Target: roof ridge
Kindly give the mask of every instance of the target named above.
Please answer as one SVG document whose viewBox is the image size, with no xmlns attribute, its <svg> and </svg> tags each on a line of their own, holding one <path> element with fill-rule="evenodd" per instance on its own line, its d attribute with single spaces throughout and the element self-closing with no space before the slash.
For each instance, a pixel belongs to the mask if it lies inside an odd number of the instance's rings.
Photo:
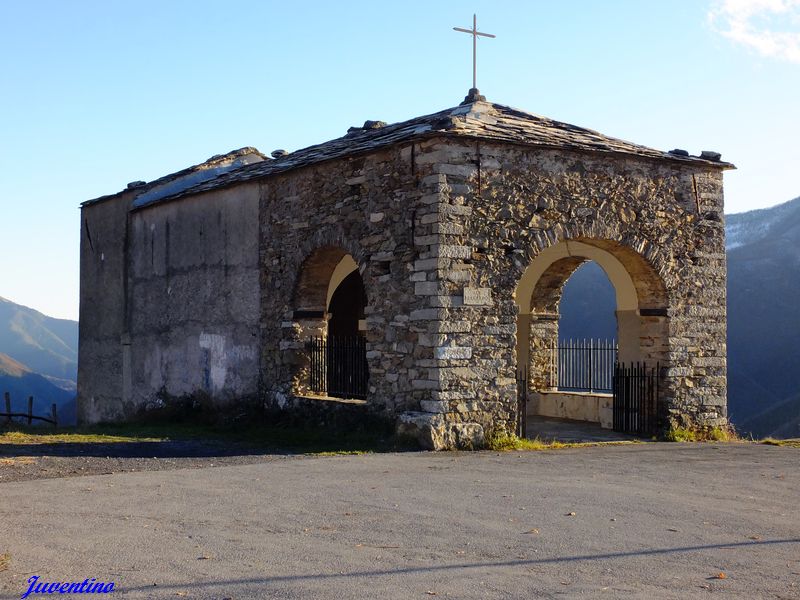
<svg viewBox="0 0 800 600">
<path fill-rule="evenodd" d="M 627 155 L 654 160 L 668 160 L 672 162 L 702 164 L 716 168 L 734 168 L 731 164 L 703 156 L 699 157 L 670 153 L 602 134 L 594 130 L 564 122 L 509 106 L 478 98 L 470 102 L 428 114 L 389 124 L 373 121 L 363 127 L 353 127 L 343 136 L 270 159 L 253 148 L 248 147 L 213 157 L 207 161 L 150 183 L 137 198 L 135 209 L 156 201 L 164 201 L 265 177 L 324 161 L 363 153 L 424 137 L 442 135 L 469 137 L 526 146 L 603 154 Z M 171 179 L 181 176 L 185 177 L 205 166 L 205 176 L 168 194 L 158 194 L 158 198 L 139 202 L 139 198 L 160 184 L 168 185 Z M 228 158 L 234 153 L 248 150 L 258 153 L 262 160 L 249 160 L 212 173 L 208 161 Z"/>
</svg>

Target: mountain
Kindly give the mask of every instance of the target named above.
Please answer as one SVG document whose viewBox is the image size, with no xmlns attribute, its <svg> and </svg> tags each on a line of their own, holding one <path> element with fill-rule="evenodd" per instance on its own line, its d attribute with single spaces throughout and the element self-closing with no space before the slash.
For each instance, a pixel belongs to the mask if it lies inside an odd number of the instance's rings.
<svg viewBox="0 0 800 600">
<path fill-rule="evenodd" d="M 0 296 L 0 351 L 31 370 L 47 378 L 58 387 L 74 390 L 77 373 L 78 322 L 69 320 L 52 318 L 30 308 L 16 304 Z"/>
<path fill-rule="evenodd" d="M 728 407 L 730 419 L 741 433 L 758 437 L 800 437 L 800 306 L 800 197 L 778 206 L 726 216 L 726 240 L 728 264 Z M 560 338 L 604 337 L 615 328 L 613 313 L 615 306 L 613 289 L 599 266 L 590 262 L 577 271 L 565 284 L 561 307 Z"/>
<path fill-rule="evenodd" d="M 616 338 L 616 301 L 614 287 L 601 267 L 595 261 L 589 261 L 580 266 L 567 281 L 563 288 L 559 324 L 559 338 L 563 340 L 589 338 L 610 340 Z"/>
<path fill-rule="evenodd" d="M 27 397 L 34 396 L 34 415 L 49 416 L 53 402 L 58 405 L 58 422 L 72 425 L 76 419 L 76 394 L 78 333 L 78 325 L 76 321 L 52 318 L 32 309 L 0 297 L 0 398 L 5 391 L 11 393 L 13 412 L 27 412 Z M 5 403 L 0 404 L 0 411 L 5 412 Z"/>
<path fill-rule="evenodd" d="M 29 368 L 5 354 L 0 353 L 0 392 L 10 394 L 12 412 L 27 413 L 28 397 L 34 396 L 33 414 L 39 416 L 50 416 L 52 409 L 52 404 L 57 404 L 58 422 L 62 424 L 76 424 L 76 395 L 74 391 L 65 390 L 56 386 L 46 378 L 39 374 L 32 372 Z M 5 412 L 5 400 L 0 405 L 0 412 Z"/>
<path fill-rule="evenodd" d="M 800 294 L 800 197 L 775 207 L 726 216 L 728 258 L 728 323 L 729 415 L 740 431 L 758 436 L 800 437 L 800 354 L 796 345 L 800 337 L 800 314 L 798 310 Z"/>
</svg>

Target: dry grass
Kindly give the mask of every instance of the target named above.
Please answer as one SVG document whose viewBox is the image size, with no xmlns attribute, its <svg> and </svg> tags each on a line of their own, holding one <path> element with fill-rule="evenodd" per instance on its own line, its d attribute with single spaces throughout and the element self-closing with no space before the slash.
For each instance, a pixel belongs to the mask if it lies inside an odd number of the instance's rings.
<svg viewBox="0 0 800 600">
<path fill-rule="evenodd" d="M 33 464 L 37 461 L 34 457 L 22 456 L 21 457 L 5 458 L 0 458 L 0 466 L 23 465 L 29 464 Z"/>
<path fill-rule="evenodd" d="M 74 431 L 68 431 L 56 433 L 45 433 L 21 431 L 7 431 L 0 434 L 0 444 L 17 444 L 21 445 L 42 444 L 85 443 L 114 443 L 137 442 L 154 442 L 163 441 L 167 438 L 159 437 L 152 437 L 134 434 L 125 434 L 119 435 L 99 433 Z"/>
<path fill-rule="evenodd" d="M 665 440 L 671 442 L 739 442 L 743 440 L 732 427 L 692 428 L 677 427 L 670 430 L 663 436 Z"/>
<path fill-rule="evenodd" d="M 10 553 L 4 553 L 0 555 L 0 572 L 7 570 L 10 563 L 11 557 Z"/>
<path fill-rule="evenodd" d="M 514 435 L 502 435 L 487 439 L 486 445 L 486 449 L 496 451 L 540 451 L 573 448 L 604 446 L 629 445 L 643 443 L 635 440 L 627 441 L 593 442 L 562 442 L 555 440 L 542 440 L 538 437 L 534 439 L 520 438 Z"/>
<path fill-rule="evenodd" d="M 760 441 L 761 444 L 776 446 L 789 447 L 796 448 L 800 448 L 800 438 L 786 439 L 782 439 L 766 438 Z"/>
</svg>

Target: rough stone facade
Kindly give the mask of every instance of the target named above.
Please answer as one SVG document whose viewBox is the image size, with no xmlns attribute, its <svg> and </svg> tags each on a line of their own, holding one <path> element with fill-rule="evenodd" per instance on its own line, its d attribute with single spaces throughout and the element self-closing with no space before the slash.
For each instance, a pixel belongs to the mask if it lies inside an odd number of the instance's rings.
<svg viewBox="0 0 800 600">
<path fill-rule="evenodd" d="M 482 101 L 474 101 L 458 108 L 393 126 L 371 122 L 341 140 L 229 171 L 129 214 L 126 287 L 103 307 L 116 323 L 121 295 L 128 297 L 132 389 L 125 394 L 118 367 L 98 376 L 100 346 L 91 344 L 107 321 L 81 315 L 81 374 L 79 388 L 83 420 L 96 420 L 99 415 L 123 416 L 151 400 L 159 385 L 183 394 L 203 390 L 220 402 L 257 393 L 266 406 L 285 411 L 335 410 L 336 405 L 395 420 L 399 429 L 433 448 L 480 446 L 489 433 L 513 431 L 517 417 L 517 374 L 525 366 L 532 390 L 546 386 L 547 350 L 558 335 L 558 307 L 563 283 L 585 259 L 599 262 L 617 289 L 620 359 L 661 366 L 659 408 L 662 425 L 714 426 L 726 423 L 725 279 L 722 170 L 729 166 L 714 155 L 695 157 L 657 152 Z M 311 336 L 325 336 L 332 290 L 354 268 L 359 272 L 367 298 L 360 335 L 365 336 L 369 383 L 365 401 L 318 398 L 307 388 L 309 356 L 306 345 Z M 85 221 L 104 211 L 110 232 L 129 211 L 129 191 L 109 201 L 84 205 Z M 82 242 L 82 300 L 95 297 L 101 282 Z M 210 355 L 199 352 L 203 339 L 226 340 L 214 379 Z M 182 237 L 172 245 L 162 239 L 166 230 Z M 126 410 L 109 410 L 120 395 Z M 207 237 L 196 248 L 198 227 Z M 235 358 L 224 349 L 241 349 Z"/>
</svg>

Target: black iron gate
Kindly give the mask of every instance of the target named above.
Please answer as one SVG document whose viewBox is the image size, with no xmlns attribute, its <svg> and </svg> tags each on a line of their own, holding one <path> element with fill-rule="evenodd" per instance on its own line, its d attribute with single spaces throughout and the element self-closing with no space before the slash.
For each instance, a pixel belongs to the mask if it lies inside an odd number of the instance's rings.
<svg viewBox="0 0 800 600">
<path fill-rule="evenodd" d="M 627 364 L 615 363 L 613 378 L 613 427 L 615 431 L 647 436 L 655 434 L 657 426 L 657 405 L 659 378 L 659 366 L 649 368 L 644 364 L 638 362 Z"/>
<path fill-rule="evenodd" d="M 529 380 L 527 368 L 521 368 L 517 374 L 517 414 L 516 433 L 518 437 L 525 438 L 527 434 L 527 407 L 529 395 Z"/>
<path fill-rule="evenodd" d="M 361 335 L 343 336 L 314 337 L 309 340 L 308 347 L 310 360 L 309 371 L 309 387 L 313 392 L 332 397 L 366 399 L 369 376 L 366 355 L 366 341 Z"/>
</svg>

